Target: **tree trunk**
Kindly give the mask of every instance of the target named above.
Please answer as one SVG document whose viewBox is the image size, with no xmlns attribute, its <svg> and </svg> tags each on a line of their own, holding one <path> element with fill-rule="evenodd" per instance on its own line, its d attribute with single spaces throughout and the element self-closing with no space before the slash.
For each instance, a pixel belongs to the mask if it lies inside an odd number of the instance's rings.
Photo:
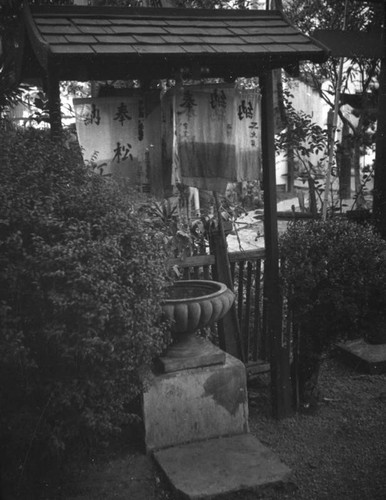
<svg viewBox="0 0 386 500">
<path fill-rule="evenodd" d="M 349 128 L 347 123 L 343 123 L 342 138 L 340 154 L 337 153 L 336 159 L 339 170 L 339 185 L 340 199 L 342 200 L 351 198 L 351 176 L 352 156 L 351 137 L 349 133 Z"/>
</svg>

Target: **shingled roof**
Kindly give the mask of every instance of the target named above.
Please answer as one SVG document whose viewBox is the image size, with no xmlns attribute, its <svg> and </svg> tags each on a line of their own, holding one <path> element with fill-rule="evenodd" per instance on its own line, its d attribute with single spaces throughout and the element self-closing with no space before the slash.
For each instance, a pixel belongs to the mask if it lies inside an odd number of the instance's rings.
<svg viewBox="0 0 386 500">
<path fill-rule="evenodd" d="M 244 10 L 174 9 L 95 7 L 71 6 L 43 6 L 29 7 L 25 5 L 23 16 L 25 28 L 23 76 L 28 78 L 55 70 L 59 79 L 68 80 L 155 78 L 170 78 L 182 67 L 198 68 L 210 67 L 210 76 L 256 76 L 267 68 L 283 67 L 303 60 L 322 61 L 327 57 L 328 51 L 322 44 L 304 35 L 289 22 L 280 11 Z"/>
</svg>

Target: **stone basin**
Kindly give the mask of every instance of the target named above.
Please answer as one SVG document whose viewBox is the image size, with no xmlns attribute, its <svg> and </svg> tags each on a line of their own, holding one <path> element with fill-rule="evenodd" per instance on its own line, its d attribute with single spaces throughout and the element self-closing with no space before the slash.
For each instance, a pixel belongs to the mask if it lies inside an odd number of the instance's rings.
<svg viewBox="0 0 386 500">
<path fill-rule="evenodd" d="M 166 297 L 162 303 L 162 308 L 165 315 L 171 322 L 171 330 L 173 342 L 159 360 L 163 372 L 176 371 L 184 369 L 221 363 L 225 362 L 225 353 L 216 347 L 209 341 L 195 335 L 195 331 L 210 325 L 223 318 L 230 309 L 235 299 L 233 292 L 224 284 L 216 281 L 202 280 L 183 280 L 175 282 L 166 289 Z"/>
<path fill-rule="evenodd" d="M 177 281 L 166 289 L 166 294 L 167 298 L 163 301 L 162 306 L 164 313 L 172 322 L 171 330 L 174 335 L 179 334 L 192 333 L 197 330 L 205 327 L 219 320 L 228 312 L 234 301 L 234 294 L 229 290 L 225 284 L 216 281 L 202 280 L 183 280 Z"/>
</svg>

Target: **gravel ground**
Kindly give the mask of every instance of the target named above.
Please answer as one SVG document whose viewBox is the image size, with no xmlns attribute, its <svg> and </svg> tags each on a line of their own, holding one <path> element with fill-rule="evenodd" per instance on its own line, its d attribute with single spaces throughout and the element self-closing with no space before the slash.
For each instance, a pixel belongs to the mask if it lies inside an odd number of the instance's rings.
<svg viewBox="0 0 386 500">
<path fill-rule="evenodd" d="M 322 369 L 320 383 L 322 394 L 322 400 L 318 409 L 314 414 L 298 414 L 291 418 L 276 422 L 261 410 L 268 407 L 259 404 L 265 393 L 257 388 L 250 389 L 250 419 L 251 431 L 289 466 L 293 472 L 293 490 L 271 498 L 292 498 L 300 500 L 386 500 L 386 375 L 363 375 L 347 367 L 336 360 L 328 359 Z"/>
<path fill-rule="evenodd" d="M 283 490 L 258 496 L 250 491 L 230 496 L 228 500 L 235 499 L 253 500 L 257 498 L 277 500 L 284 499 L 309 500 L 386 500 L 386 375 L 363 375 L 347 367 L 333 357 L 325 361 L 320 378 L 322 398 L 319 408 L 312 414 L 299 414 L 281 421 L 274 420 L 270 415 L 269 389 L 267 382 L 263 377 L 253 383 L 249 389 L 250 426 L 252 433 L 273 451 L 292 471 L 292 482 Z M 93 461 L 85 471 L 79 471 L 78 477 L 66 485 L 60 497 L 72 500 L 175 500 L 173 493 L 169 491 L 160 475 L 149 458 L 139 450 L 130 453 L 126 451 L 116 456 Z"/>
</svg>

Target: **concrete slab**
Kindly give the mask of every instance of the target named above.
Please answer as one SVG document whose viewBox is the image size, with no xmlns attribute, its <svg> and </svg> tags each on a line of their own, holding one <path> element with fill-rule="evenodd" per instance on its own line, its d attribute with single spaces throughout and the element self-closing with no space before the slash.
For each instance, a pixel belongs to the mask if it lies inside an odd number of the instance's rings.
<svg viewBox="0 0 386 500">
<path fill-rule="evenodd" d="M 379 374 L 386 373 L 386 344 L 368 344 L 362 339 L 357 339 L 357 340 L 340 343 L 336 346 L 340 354 L 343 361 L 344 361 L 355 369 L 371 374 Z"/>
<path fill-rule="evenodd" d="M 183 370 L 170 373 L 151 373 L 143 394 L 143 412 L 145 432 L 145 442 L 148 451 L 194 441 L 199 441 L 221 436 L 246 433 L 249 429 L 248 424 L 248 408 L 245 364 L 232 356 L 226 354 L 224 364 Z"/>
<path fill-rule="evenodd" d="M 291 472 L 289 468 L 280 461 L 276 455 L 250 434 L 226 437 L 188 444 L 158 451 L 154 453 L 154 458 L 168 478 L 172 486 L 181 498 L 192 500 L 214 499 L 223 495 L 237 492 L 250 490 L 260 492 L 270 488 L 281 486 L 289 481 Z"/>
</svg>

